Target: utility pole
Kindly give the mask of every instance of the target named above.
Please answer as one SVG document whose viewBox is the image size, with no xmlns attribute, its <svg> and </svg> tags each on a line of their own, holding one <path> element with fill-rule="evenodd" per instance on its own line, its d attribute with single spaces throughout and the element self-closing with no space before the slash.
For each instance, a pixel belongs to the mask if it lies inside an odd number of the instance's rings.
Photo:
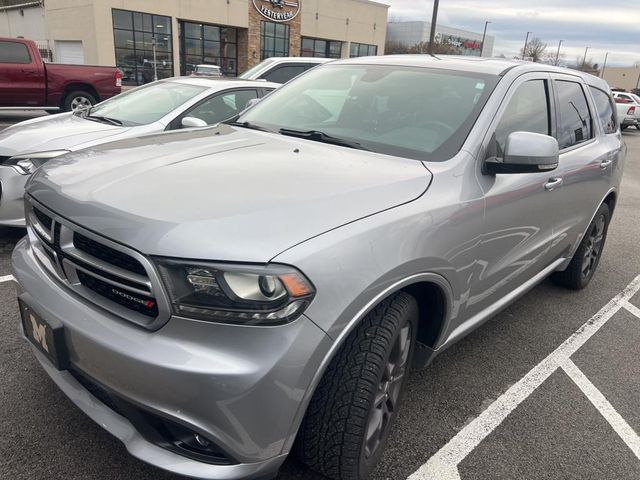
<svg viewBox="0 0 640 480">
<path fill-rule="evenodd" d="M 562 44 L 564 40 L 559 40 L 559 42 L 556 56 L 554 65 L 557 66 L 558 66 L 559 62 L 559 57 Z"/>
<path fill-rule="evenodd" d="M 430 39 L 429 43 L 428 52 L 431 55 L 433 55 L 434 44 L 435 40 L 436 29 L 438 13 L 439 5 L 439 0 L 434 0 L 433 12 L 431 24 Z"/>
<path fill-rule="evenodd" d="M 609 53 L 610 52 L 606 52 L 606 53 L 603 65 L 601 72 L 601 78 L 604 78 L 604 74 L 606 67 L 608 57 Z"/>
<path fill-rule="evenodd" d="M 585 52 L 583 60 L 582 69 L 584 70 L 586 64 L 587 54 L 587 53 L 590 48 L 590 47 L 587 46 L 585 49 Z"/>
<path fill-rule="evenodd" d="M 528 40 L 531 33 L 534 33 L 528 31 L 526 35 L 525 43 L 523 49 L 522 61 L 523 59 L 524 61 L 526 54 L 526 48 L 528 44 Z"/>
<path fill-rule="evenodd" d="M 493 23 L 490 21 L 486 21 L 485 23 L 482 40 L 481 45 L 480 55 L 482 58 L 484 51 L 484 47 L 486 36 L 486 35 L 488 24 Z"/>
</svg>

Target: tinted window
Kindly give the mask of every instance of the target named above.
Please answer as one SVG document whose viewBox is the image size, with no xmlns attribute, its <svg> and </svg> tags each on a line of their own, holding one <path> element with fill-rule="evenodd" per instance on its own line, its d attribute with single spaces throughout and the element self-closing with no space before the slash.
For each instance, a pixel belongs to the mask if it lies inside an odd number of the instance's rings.
<svg viewBox="0 0 640 480">
<path fill-rule="evenodd" d="M 276 83 L 285 83 L 299 75 L 305 71 L 305 67 L 301 65 L 290 65 L 278 67 L 262 76 L 262 77 L 268 81 Z"/>
<path fill-rule="evenodd" d="M 258 97 L 256 90 L 240 90 L 242 91 L 232 92 L 215 96 L 209 99 L 197 106 L 183 116 L 194 117 L 203 120 L 209 125 L 219 123 L 232 117 L 244 110 L 249 101 Z"/>
<path fill-rule="evenodd" d="M 27 64 L 31 63 L 31 58 L 27 46 L 21 43 L 13 42 L 6 42 L 0 41 L 0 63 L 17 64 Z"/>
<path fill-rule="evenodd" d="M 550 135 L 550 124 L 549 105 L 546 81 L 542 80 L 534 80 L 523 83 L 516 91 L 510 101 L 496 130 L 497 153 L 498 157 L 502 157 L 507 138 L 513 132 L 522 131 Z"/>
<path fill-rule="evenodd" d="M 578 144 L 587 141 L 592 138 L 592 119 L 584 92 L 580 84 L 568 81 L 555 81 L 559 104 L 558 140 L 560 149 L 567 148 Z"/>
<path fill-rule="evenodd" d="M 594 87 L 590 87 L 594 100 L 599 119 L 605 134 L 615 133 L 617 130 L 617 124 L 611 99 L 609 95 L 603 91 Z"/>
<path fill-rule="evenodd" d="M 277 132 L 282 128 L 302 131 L 317 130 L 331 136 L 359 144 L 362 148 L 381 153 L 423 160 L 442 161 L 454 156 L 460 149 L 497 81 L 498 76 L 465 72 L 396 66 L 366 65 L 329 65 L 314 68 L 272 93 L 241 117 L 239 121 L 247 121 Z"/>
</svg>

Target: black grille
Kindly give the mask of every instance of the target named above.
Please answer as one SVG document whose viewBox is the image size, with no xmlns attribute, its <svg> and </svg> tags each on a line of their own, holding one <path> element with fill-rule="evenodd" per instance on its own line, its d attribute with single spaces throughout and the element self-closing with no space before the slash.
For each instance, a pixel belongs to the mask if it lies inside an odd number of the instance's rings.
<svg viewBox="0 0 640 480">
<path fill-rule="evenodd" d="M 37 218 L 41 225 L 50 231 L 52 227 L 53 219 L 37 208 L 33 206 L 33 210 L 34 214 Z"/>
<path fill-rule="evenodd" d="M 149 317 L 158 317 L 158 307 L 155 299 L 132 292 L 113 286 L 94 277 L 78 270 L 77 272 L 78 278 L 83 286 L 108 299 L 127 308 Z"/>
<path fill-rule="evenodd" d="M 72 369 L 68 372 L 90 393 L 109 408 L 122 416 L 124 416 L 123 412 L 118 407 L 117 403 L 113 401 L 112 397 L 110 396 L 108 392 L 90 380 L 75 369 Z"/>
<path fill-rule="evenodd" d="M 147 285 L 138 283 L 119 276 L 113 275 L 106 271 L 95 267 L 82 261 L 75 257 L 67 254 L 63 254 L 66 259 L 67 259 L 77 266 L 84 269 L 101 276 L 102 277 L 139 290 L 148 290 L 149 287 Z"/>
<path fill-rule="evenodd" d="M 112 265 L 145 277 L 147 276 L 146 270 L 141 263 L 127 254 L 111 248 L 89 238 L 75 231 L 73 238 L 75 248 Z"/>
</svg>

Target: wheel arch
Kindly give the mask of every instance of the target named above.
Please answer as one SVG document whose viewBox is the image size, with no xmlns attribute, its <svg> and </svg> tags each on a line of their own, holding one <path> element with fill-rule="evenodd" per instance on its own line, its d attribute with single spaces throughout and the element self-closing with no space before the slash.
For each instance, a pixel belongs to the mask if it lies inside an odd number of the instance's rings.
<svg viewBox="0 0 640 480">
<path fill-rule="evenodd" d="M 440 343 L 442 335 L 451 316 L 453 301 L 453 291 L 448 281 L 440 275 L 433 273 L 420 273 L 405 278 L 387 287 L 371 299 L 352 319 L 335 340 L 329 351 L 325 356 L 302 399 L 287 439 L 283 447 L 282 453 L 288 453 L 292 447 L 301 424 L 310 402 L 327 368 L 346 340 L 370 311 L 383 301 L 400 292 L 405 292 L 413 296 L 418 303 L 419 316 L 418 344 L 414 354 L 413 366 L 420 368 L 426 367 L 434 356 L 436 346 Z"/>
<path fill-rule="evenodd" d="M 66 84 L 64 88 L 63 94 L 61 98 L 60 105 L 61 109 L 63 107 L 68 95 L 74 91 L 85 91 L 90 94 L 95 98 L 96 102 L 100 102 L 100 98 L 95 88 L 91 85 L 86 83 L 78 82 L 71 82 L 73 83 Z"/>
<path fill-rule="evenodd" d="M 617 193 L 614 189 L 606 196 L 603 202 L 608 204 L 610 212 L 610 213 L 612 217 L 617 203 Z"/>
</svg>

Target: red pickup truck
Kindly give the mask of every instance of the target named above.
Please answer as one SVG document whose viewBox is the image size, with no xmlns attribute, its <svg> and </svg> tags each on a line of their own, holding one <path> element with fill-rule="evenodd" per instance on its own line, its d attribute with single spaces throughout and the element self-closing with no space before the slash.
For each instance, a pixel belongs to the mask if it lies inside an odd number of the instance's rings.
<svg viewBox="0 0 640 480">
<path fill-rule="evenodd" d="M 0 38 L 0 108 L 35 108 L 40 107 L 49 111 L 69 111 L 84 106 L 89 106 L 120 93 L 123 74 L 115 67 L 52 64 L 43 62 L 39 50 L 33 41 L 17 38 Z"/>
</svg>

